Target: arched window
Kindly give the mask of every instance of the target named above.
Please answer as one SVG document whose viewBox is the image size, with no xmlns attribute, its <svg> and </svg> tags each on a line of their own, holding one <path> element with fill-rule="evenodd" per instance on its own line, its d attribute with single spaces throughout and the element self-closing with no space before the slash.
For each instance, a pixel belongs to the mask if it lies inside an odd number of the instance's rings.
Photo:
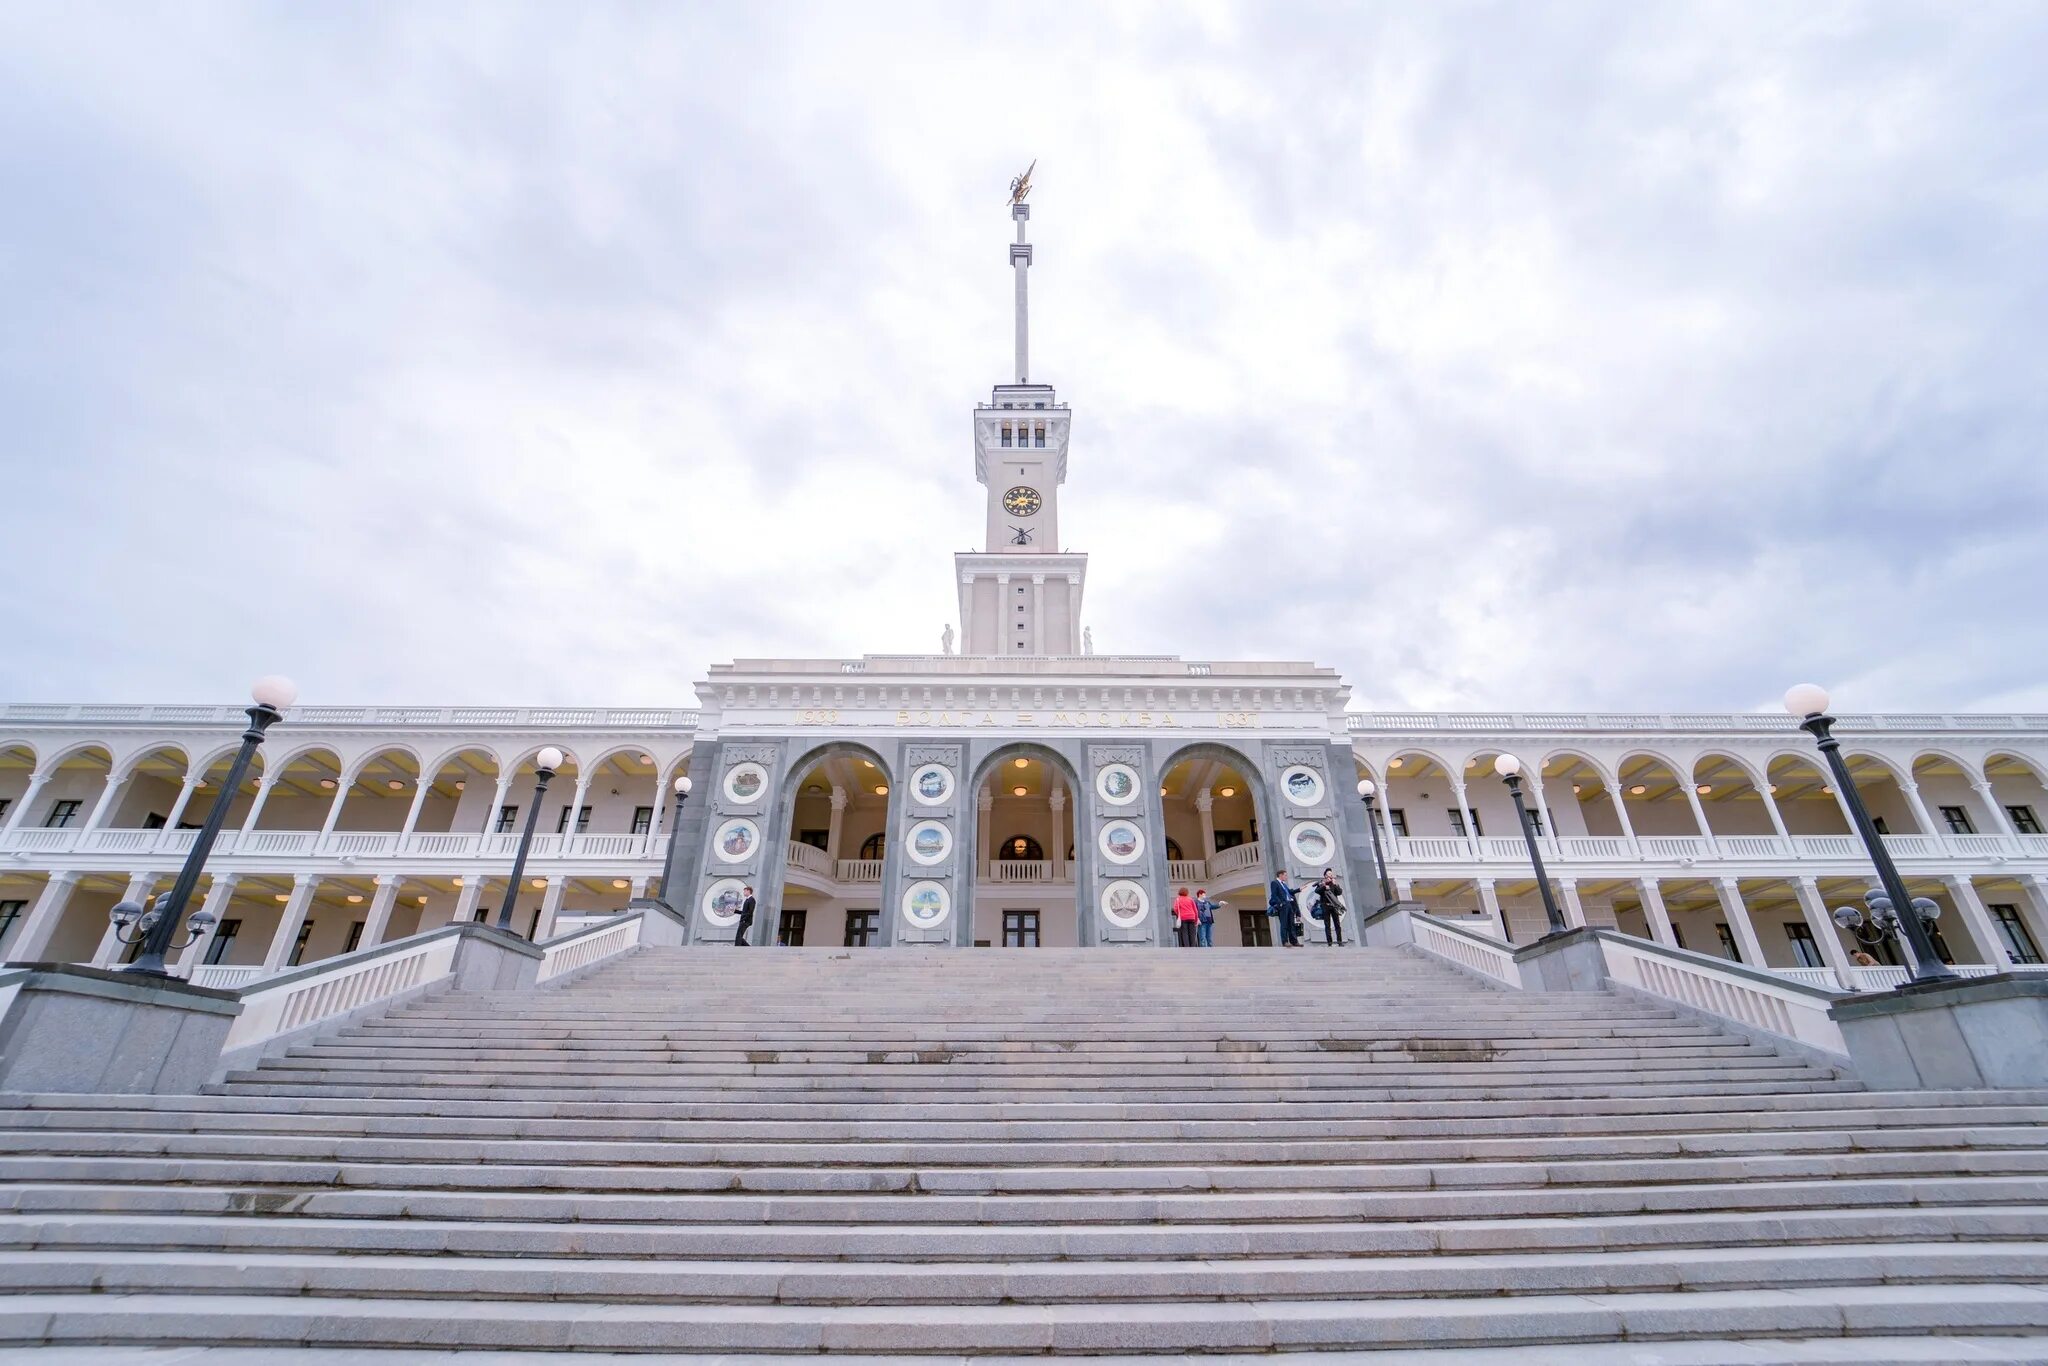
<svg viewBox="0 0 2048 1366">
<path fill-rule="evenodd" d="M 1169 837 L 1165 841 L 1168 861 L 1182 861 L 1184 857 L 1181 847 L 1175 840 Z"/>
<path fill-rule="evenodd" d="M 1001 844 L 997 856 L 999 860 L 1042 860 L 1044 856 L 1043 848 L 1038 841 L 1028 835 L 1015 835 L 1004 839 Z"/>
<path fill-rule="evenodd" d="M 863 860 L 873 860 L 878 861 L 884 859 L 885 839 L 883 834 L 878 832 L 865 839 L 860 847 L 859 858 Z"/>
</svg>

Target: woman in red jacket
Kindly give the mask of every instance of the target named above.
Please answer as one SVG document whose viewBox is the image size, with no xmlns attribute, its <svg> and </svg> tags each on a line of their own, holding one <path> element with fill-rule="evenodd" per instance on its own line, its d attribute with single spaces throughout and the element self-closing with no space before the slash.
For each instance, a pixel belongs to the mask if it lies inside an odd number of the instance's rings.
<svg viewBox="0 0 2048 1366">
<path fill-rule="evenodd" d="M 1177 944 L 1182 947 L 1197 947 L 1197 926 L 1199 911 L 1196 903 L 1190 895 L 1187 887 L 1180 887 L 1172 908 L 1176 923 Z"/>
</svg>

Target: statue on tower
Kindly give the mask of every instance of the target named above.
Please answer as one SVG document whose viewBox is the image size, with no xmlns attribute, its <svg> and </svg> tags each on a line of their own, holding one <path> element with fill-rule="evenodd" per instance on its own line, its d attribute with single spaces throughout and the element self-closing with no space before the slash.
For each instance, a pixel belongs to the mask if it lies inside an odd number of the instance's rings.
<svg viewBox="0 0 2048 1366">
<path fill-rule="evenodd" d="M 1083 644 L 1083 653 L 1087 655 L 1093 655 L 1094 651 L 1092 635 L 1092 627 L 1085 627 L 1082 634 Z"/>
<path fill-rule="evenodd" d="M 949 656 L 954 653 L 955 633 L 952 625 L 948 623 L 943 626 L 942 637 L 942 649 L 944 654 Z"/>
<path fill-rule="evenodd" d="M 1036 165 L 1035 158 L 1025 172 L 1021 175 L 1014 177 L 1010 183 L 1010 192 L 1009 203 L 1013 205 L 1022 203 L 1031 190 L 1031 177 Z"/>
</svg>

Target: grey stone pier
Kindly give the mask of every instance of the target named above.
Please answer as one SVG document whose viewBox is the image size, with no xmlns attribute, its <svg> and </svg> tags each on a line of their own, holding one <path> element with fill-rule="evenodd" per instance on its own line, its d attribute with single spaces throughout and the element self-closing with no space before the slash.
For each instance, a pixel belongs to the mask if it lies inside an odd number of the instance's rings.
<svg viewBox="0 0 2048 1366">
<path fill-rule="evenodd" d="M 2048 980 L 2013 973 L 1923 985 L 1910 984 L 1891 992 L 1843 1000 L 1830 1011 L 1841 1031 L 1858 1076 L 1874 1089 L 1982 1090 L 2048 1088 Z"/>
<path fill-rule="evenodd" d="M 195 987 L 181 981 L 69 964 L 32 964 L 0 973 L 0 1091 L 192 1094 L 212 1076 L 229 1030 L 242 1005 L 235 993 Z"/>
</svg>

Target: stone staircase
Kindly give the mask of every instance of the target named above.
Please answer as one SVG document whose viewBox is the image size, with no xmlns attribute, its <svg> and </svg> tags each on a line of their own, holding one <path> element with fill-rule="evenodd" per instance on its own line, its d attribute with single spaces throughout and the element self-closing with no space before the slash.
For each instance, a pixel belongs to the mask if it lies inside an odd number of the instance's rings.
<svg viewBox="0 0 2048 1366">
<path fill-rule="evenodd" d="M 1666 1010 L 1606 995 L 1501 992 L 1410 952 L 641 950 L 552 990 L 434 997 L 236 1074 L 201 1097 L 0 1095 L 0 1347 L 46 1346 L 38 1361 L 276 1360 L 421 1361 L 463 1348 L 462 1366 L 546 1351 L 849 1358 L 1325 1354 L 1320 1360 L 1570 1363 L 2048 1360 L 2048 1093 L 1883 1094 Z"/>
</svg>

